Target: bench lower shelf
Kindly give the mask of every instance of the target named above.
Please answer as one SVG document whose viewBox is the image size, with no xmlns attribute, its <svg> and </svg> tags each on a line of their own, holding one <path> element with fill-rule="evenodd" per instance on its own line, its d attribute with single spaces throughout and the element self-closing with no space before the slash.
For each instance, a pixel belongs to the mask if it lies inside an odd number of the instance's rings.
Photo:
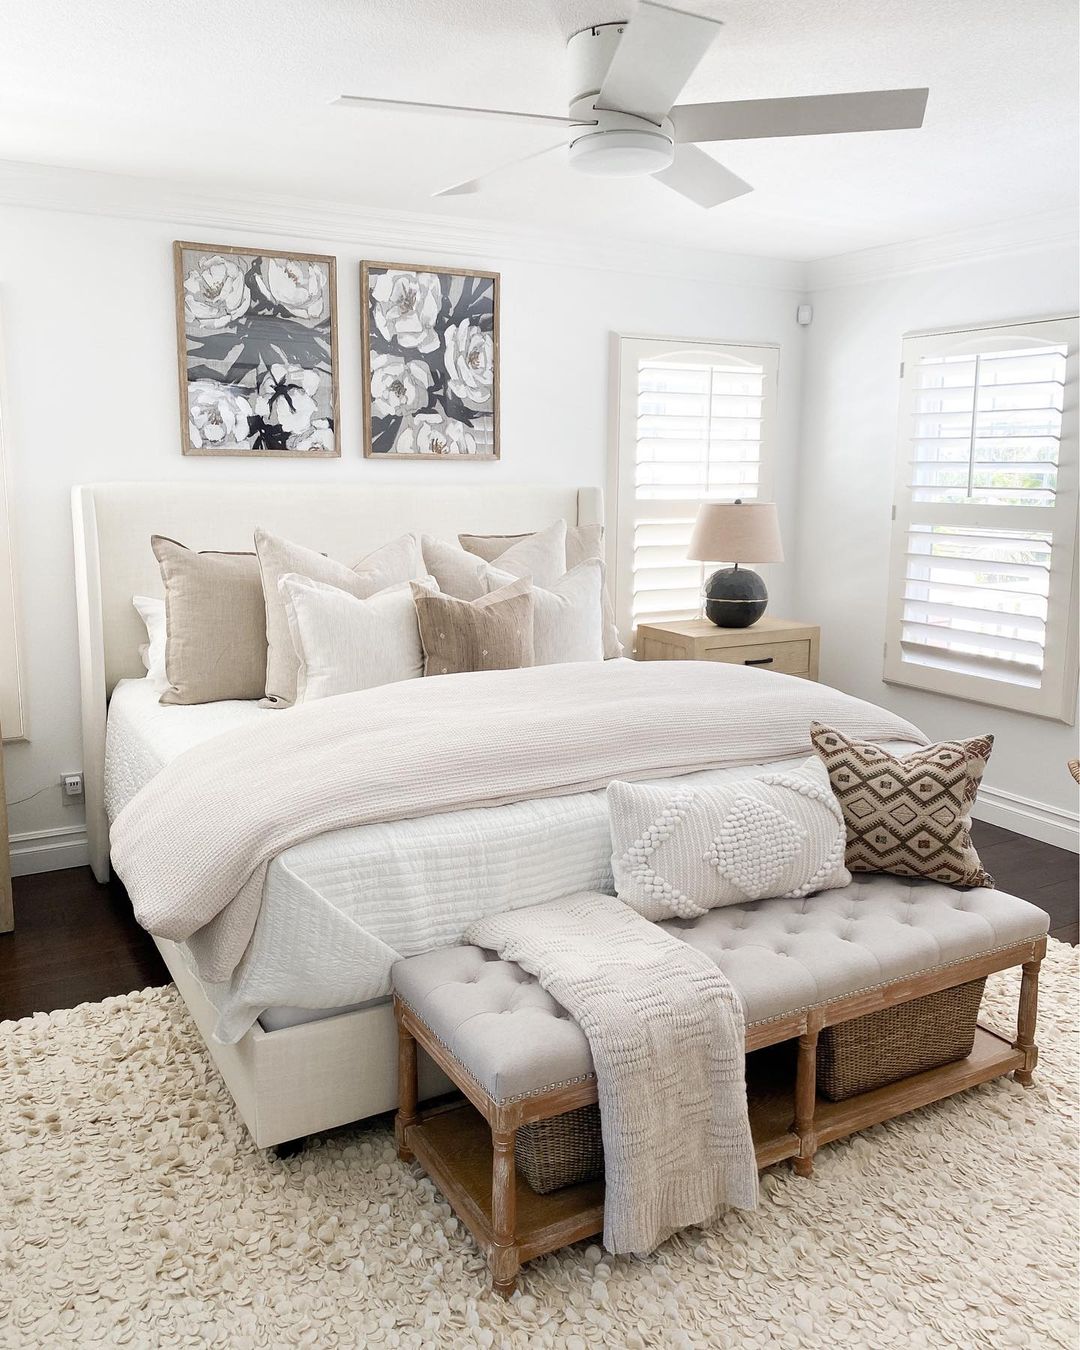
<svg viewBox="0 0 1080 1350">
<path fill-rule="evenodd" d="M 408 1146 L 486 1253 L 493 1244 L 491 1188 L 493 1151 L 489 1124 L 473 1106 L 464 1101 L 425 1114 L 409 1128 Z M 1024 1065 L 1024 1054 L 997 1032 L 980 1025 L 969 1057 L 834 1104 L 819 1098 L 814 1110 L 814 1130 L 818 1144 L 833 1141 L 1008 1073 Z M 517 1238 L 521 1262 L 603 1231 L 603 1180 L 595 1180 L 539 1196 L 518 1176 L 516 1183 Z M 747 1057 L 747 1087 L 750 1123 L 760 1169 L 799 1154 L 799 1138 L 792 1130 L 795 1063 L 787 1042 Z"/>
</svg>

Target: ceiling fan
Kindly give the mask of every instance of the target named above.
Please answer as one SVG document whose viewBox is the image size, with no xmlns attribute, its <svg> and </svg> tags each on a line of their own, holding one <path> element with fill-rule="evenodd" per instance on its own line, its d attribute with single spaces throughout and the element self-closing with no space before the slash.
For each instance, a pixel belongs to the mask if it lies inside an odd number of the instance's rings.
<svg viewBox="0 0 1080 1350">
<path fill-rule="evenodd" d="M 476 192 L 503 171 L 568 144 L 569 163 L 573 169 L 589 174 L 628 177 L 647 174 L 703 207 L 713 207 L 752 191 L 751 186 L 698 147 L 703 142 L 914 128 L 922 126 L 928 91 L 927 87 L 672 106 L 722 26 L 719 21 L 673 9 L 652 0 L 641 0 L 632 20 L 591 26 L 568 39 L 570 100 L 569 117 L 346 95 L 335 100 L 338 105 L 507 119 L 566 128 L 560 141 L 437 192 L 434 197 Z"/>
</svg>

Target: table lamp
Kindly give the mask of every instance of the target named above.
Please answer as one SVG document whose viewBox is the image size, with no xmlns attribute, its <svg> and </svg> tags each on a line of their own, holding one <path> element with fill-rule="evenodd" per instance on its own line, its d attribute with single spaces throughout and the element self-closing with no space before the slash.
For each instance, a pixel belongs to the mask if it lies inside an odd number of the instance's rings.
<svg viewBox="0 0 1080 1350">
<path fill-rule="evenodd" d="M 759 574 L 739 565 L 746 562 L 782 562 L 784 558 L 776 506 L 769 502 L 745 503 L 738 499 L 734 502 L 704 502 L 700 504 L 687 555 L 689 559 L 699 561 L 730 560 L 733 565 L 713 572 L 704 584 L 705 614 L 717 626 L 733 628 L 748 627 L 761 618 L 767 608 L 768 592 Z"/>
</svg>

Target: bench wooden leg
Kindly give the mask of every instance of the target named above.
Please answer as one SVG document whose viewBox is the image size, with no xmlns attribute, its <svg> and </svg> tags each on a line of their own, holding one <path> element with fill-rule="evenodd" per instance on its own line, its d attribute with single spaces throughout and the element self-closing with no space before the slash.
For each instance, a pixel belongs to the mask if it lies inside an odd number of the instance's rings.
<svg viewBox="0 0 1080 1350">
<path fill-rule="evenodd" d="M 816 1150 L 816 1137 L 814 1127 L 816 1096 L 816 1057 L 819 1032 L 813 1029 L 798 1038 L 798 1053 L 795 1092 L 795 1112 L 794 1129 L 800 1140 L 799 1154 L 793 1160 L 795 1173 L 802 1177 L 810 1177 L 813 1172 L 813 1157 Z"/>
<path fill-rule="evenodd" d="M 417 1121 L 418 1082 L 417 1073 L 417 1043 L 405 1026 L 399 1010 L 397 1010 L 398 1052 L 398 1084 L 399 1106 L 395 1119 L 395 1136 L 398 1158 L 404 1162 L 413 1162 L 414 1155 L 408 1146 L 408 1131 Z"/>
<path fill-rule="evenodd" d="M 1025 1086 L 1031 1085 L 1039 1053 L 1034 1039 L 1036 1030 L 1039 974 L 1041 959 L 1023 963 L 1017 1020 L 1017 1032 L 1013 1047 L 1024 1052 L 1025 1064 L 1014 1071 L 1015 1080 Z"/>
<path fill-rule="evenodd" d="M 493 1129 L 492 1212 L 493 1244 L 489 1259 L 494 1292 L 507 1299 L 514 1290 L 520 1266 L 516 1241 L 516 1196 L 515 1129 Z"/>
</svg>

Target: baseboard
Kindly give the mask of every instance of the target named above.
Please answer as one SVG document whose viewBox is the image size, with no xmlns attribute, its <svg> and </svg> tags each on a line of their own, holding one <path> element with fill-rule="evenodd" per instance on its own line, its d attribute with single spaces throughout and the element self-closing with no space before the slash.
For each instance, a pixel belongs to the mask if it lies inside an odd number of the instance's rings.
<svg viewBox="0 0 1080 1350">
<path fill-rule="evenodd" d="M 1080 854 L 1080 815 L 1049 804 L 984 785 L 980 787 L 973 813 L 974 818 Z"/>
<path fill-rule="evenodd" d="M 10 834 L 11 876 L 19 876 L 89 865 L 89 850 L 85 828 L 81 825 L 76 827 L 61 827 Z"/>
</svg>

